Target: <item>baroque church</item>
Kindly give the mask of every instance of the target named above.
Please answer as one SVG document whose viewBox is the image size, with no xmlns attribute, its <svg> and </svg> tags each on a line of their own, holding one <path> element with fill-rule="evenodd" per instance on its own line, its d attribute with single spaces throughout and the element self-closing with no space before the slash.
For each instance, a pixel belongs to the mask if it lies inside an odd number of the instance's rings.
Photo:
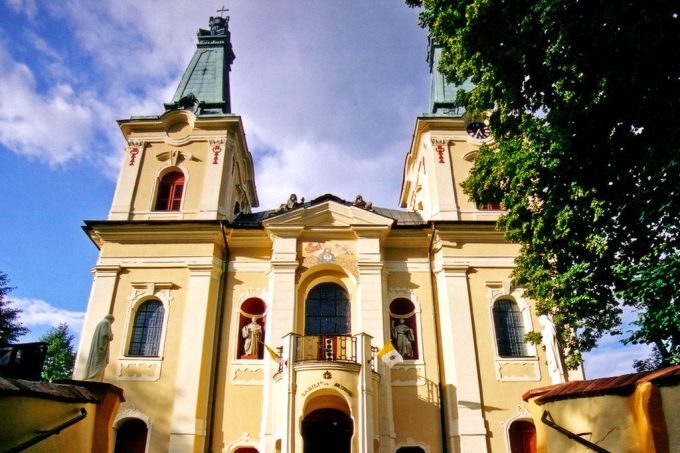
<svg viewBox="0 0 680 453">
<path fill-rule="evenodd" d="M 428 59 L 431 75 L 430 112 L 417 118 L 411 147 L 406 150 L 398 210 L 378 207 L 363 199 L 344 200 L 329 193 L 308 201 L 292 196 L 274 210 L 259 210 L 253 162 L 240 116 L 231 111 L 229 73 L 234 58 L 227 18 L 213 17 L 208 30 L 199 30 L 196 51 L 163 114 L 118 121 L 127 145 L 108 219 L 85 222 L 85 231 L 100 250 L 73 378 L 101 380 L 124 389 L 125 400 L 114 419 L 114 452 L 333 453 L 535 452 L 535 430 L 522 395 L 530 389 L 577 378 L 565 371 L 547 319 L 539 323 L 530 300 L 510 282 L 518 245 L 507 242 L 495 226 L 501 206 L 475 204 L 459 188 L 473 164 L 478 147 L 490 138 L 484 119 L 473 118 L 454 102 L 457 87 L 446 83 L 437 68 L 442 49 L 430 42 Z M 524 333 L 543 330 L 543 346 L 524 342 Z M 109 353 L 96 371 L 97 347 Z"/>
</svg>

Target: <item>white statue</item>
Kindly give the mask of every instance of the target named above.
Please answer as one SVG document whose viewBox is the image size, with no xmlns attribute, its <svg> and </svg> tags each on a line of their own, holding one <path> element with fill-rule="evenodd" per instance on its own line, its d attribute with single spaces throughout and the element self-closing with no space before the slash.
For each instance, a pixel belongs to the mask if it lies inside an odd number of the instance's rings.
<svg viewBox="0 0 680 453">
<path fill-rule="evenodd" d="M 413 350 L 412 343 L 415 339 L 413 329 L 406 325 L 404 319 L 399 319 L 399 323 L 397 326 L 393 320 L 392 323 L 392 337 L 396 342 L 396 348 L 404 358 L 413 357 Z"/>
<path fill-rule="evenodd" d="M 109 360 L 109 345 L 113 338 L 111 326 L 115 319 L 113 315 L 107 314 L 102 321 L 100 321 L 96 327 L 92 341 L 86 367 L 85 379 L 100 381 L 103 379 L 104 372 Z"/>
<path fill-rule="evenodd" d="M 545 315 L 540 315 L 538 321 L 542 328 L 541 332 L 542 340 L 545 349 L 548 371 L 551 378 L 551 383 L 554 384 L 565 382 L 566 380 L 560 352 L 560 348 L 556 331 L 554 324 L 549 317 Z"/>
<path fill-rule="evenodd" d="M 251 323 L 246 325 L 242 329 L 242 336 L 245 340 L 244 345 L 244 356 L 251 356 L 258 357 L 262 334 L 262 328 L 260 324 L 258 324 L 256 318 L 252 316 Z"/>
</svg>

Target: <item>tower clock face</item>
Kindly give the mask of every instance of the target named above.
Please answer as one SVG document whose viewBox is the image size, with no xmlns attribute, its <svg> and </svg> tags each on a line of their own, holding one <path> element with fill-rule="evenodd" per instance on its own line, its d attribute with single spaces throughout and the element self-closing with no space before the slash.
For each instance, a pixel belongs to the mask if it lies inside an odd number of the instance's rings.
<svg viewBox="0 0 680 453">
<path fill-rule="evenodd" d="M 476 139 L 480 139 L 480 140 L 488 138 L 490 134 L 488 126 L 483 123 L 479 122 L 471 122 L 467 127 L 467 133 L 472 137 Z"/>
</svg>

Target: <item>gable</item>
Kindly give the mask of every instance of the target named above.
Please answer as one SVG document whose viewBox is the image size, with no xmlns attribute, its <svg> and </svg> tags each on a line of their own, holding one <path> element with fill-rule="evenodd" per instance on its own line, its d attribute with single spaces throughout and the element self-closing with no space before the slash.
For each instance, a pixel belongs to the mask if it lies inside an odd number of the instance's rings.
<svg viewBox="0 0 680 453">
<path fill-rule="evenodd" d="M 267 228 L 274 226 L 327 227 L 346 228 L 360 226 L 377 226 L 385 228 L 391 227 L 395 220 L 356 206 L 349 206 L 338 202 L 334 200 L 327 200 L 307 207 L 303 206 L 292 210 L 269 218 L 262 221 L 262 224 Z"/>
</svg>

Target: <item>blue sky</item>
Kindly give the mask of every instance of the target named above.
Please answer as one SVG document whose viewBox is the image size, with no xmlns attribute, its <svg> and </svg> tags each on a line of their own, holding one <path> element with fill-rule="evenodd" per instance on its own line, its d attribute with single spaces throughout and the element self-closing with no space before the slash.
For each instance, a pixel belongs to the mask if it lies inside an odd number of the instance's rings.
<svg viewBox="0 0 680 453">
<path fill-rule="evenodd" d="M 97 250 L 80 228 L 84 219 L 106 219 L 122 154 L 123 141 L 115 120 L 137 115 L 162 113 L 162 103 L 170 100 L 195 47 L 195 33 L 222 4 L 208 1 L 169 0 L 65 1 L 0 0 L 0 165 L 6 169 L 0 203 L 6 209 L 0 227 L 0 269 L 9 275 L 15 288 L 11 299 L 24 310 L 23 321 L 33 331 L 25 339 L 34 340 L 52 325 L 65 321 L 78 333 L 86 307 Z M 401 0 L 299 0 L 253 1 L 239 0 L 228 3 L 236 59 L 231 74 L 232 110 L 242 116 L 254 162 L 261 209 L 276 207 L 292 192 L 309 199 L 330 192 L 349 200 L 359 193 L 378 206 L 397 208 L 403 161 L 409 146 L 416 117 L 427 109 L 429 75 L 426 63 L 426 32 L 418 27 L 417 10 L 408 9 Z M 588 377 L 629 372 L 632 356 L 646 355 L 637 348 L 622 348 L 617 339 L 606 339 L 600 349 L 589 356 Z"/>
</svg>

